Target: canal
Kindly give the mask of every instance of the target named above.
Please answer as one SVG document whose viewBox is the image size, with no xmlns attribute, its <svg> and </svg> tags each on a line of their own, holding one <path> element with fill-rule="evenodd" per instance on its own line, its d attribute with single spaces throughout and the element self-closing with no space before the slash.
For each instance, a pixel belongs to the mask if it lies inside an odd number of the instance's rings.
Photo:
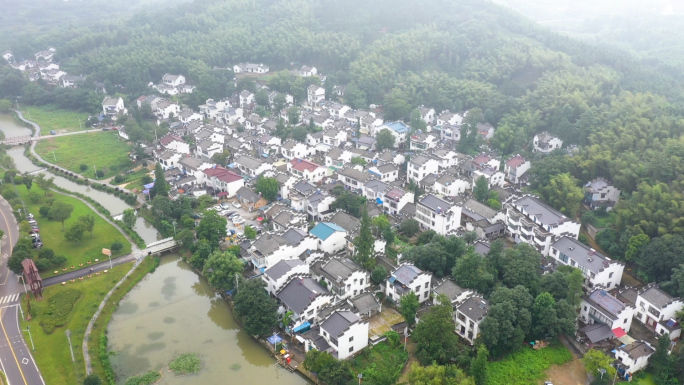
<svg viewBox="0 0 684 385">
<path fill-rule="evenodd" d="M 79 185 L 64 178 L 47 171 L 42 171 L 47 177 L 54 177 L 55 185 L 66 190 L 80 193 L 90 197 L 99 203 L 108 210 L 114 216 L 121 214 L 125 209 L 132 208 L 122 200 L 114 196 L 98 190 L 93 189 L 88 186 Z M 12 115 L 0 114 L 0 128 L 5 134 L 6 138 L 8 138 L 31 135 L 31 130 L 18 124 Z M 9 149 L 7 152 L 13 159 L 17 168 L 21 173 L 38 171 L 39 167 L 35 166 L 24 154 L 24 146 L 17 146 Z M 139 217 L 134 228 L 147 245 L 162 238 L 149 222 Z"/>
<path fill-rule="evenodd" d="M 143 280 L 123 298 L 108 327 L 109 350 L 115 352 L 110 359 L 121 385 L 129 378 L 150 371 L 163 369 L 164 376 L 160 383 L 166 385 L 215 384 L 273 384 L 284 385 L 305 384 L 310 383 L 301 376 L 281 368 L 263 347 L 250 338 L 236 323 L 226 302 L 212 291 L 204 279 L 197 274 L 176 254 L 168 254 L 162 257 L 160 266 Z M 202 360 L 202 369 L 199 374 L 177 377 L 165 370 L 168 362 L 181 353 L 198 353 Z"/>
</svg>

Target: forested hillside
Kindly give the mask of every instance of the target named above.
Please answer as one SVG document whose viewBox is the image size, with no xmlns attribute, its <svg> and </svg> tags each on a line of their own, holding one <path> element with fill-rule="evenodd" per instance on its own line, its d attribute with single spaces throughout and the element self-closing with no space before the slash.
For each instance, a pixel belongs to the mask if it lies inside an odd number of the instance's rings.
<svg viewBox="0 0 684 385">
<path fill-rule="evenodd" d="M 598 48 L 550 31 L 505 8 L 482 0 L 382 0 L 378 1 L 352 0 L 290 1 L 200 0 L 158 12 L 141 13 L 125 21 L 114 21 L 35 38 L 42 43 L 55 45 L 62 65 L 69 73 L 88 74 L 94 79 L 122 86 L 121 90 L 134 98 L 147 91 L 147 82 L 157 81 L 165 72 L 186 74 L 190 82 L 198 85 L 195 105 L 208 97 L 222 97 L 231 93 L 231 65 L 244 60 L 269 64 L 272 71 L 303 64 L 315 65 L 328 76 L 326 88 L 336 84 L 346 85 L 345 102 L 356 108 L 367 108 L 370 103 L 382 104 L 386 120 L 409 119 L 412 109 L 420 105 L 455 111 L 480 108 L 486 121 L 498 128 L 490 144 L 505 154 L 528 152 L 533 134 L 544 130 L 562 137 L 566 145 L 579 145 L 574 153 L 560 152 L 536 161 L 532 171 L 532 187 L 539 191 L 558 174 L 569 173 L 576 187 L 598 176 L 610 178 L 625 194 L 614 215 L 612 238 L 603 235 L 602 244 L 619 259 L 625 254 L 630 238 L 643 233 L 651 238 L 684 233 L 684 154 L 682 106 L 684 99 L 684 74 L 658 61 L 642 61 L 619 49 Z M 25 103 L 54 103 L 56 97 L 36 84 L 17 84 L 17 75 L 6 69 L 0 77 L 0 97 L 22 92 Z M 273 76 L 272 88 L 294 93 L 295 81 L 282 74 Z M 661 268 L 665 271 L 684 262 L 684 252 Z M 649 279 L 661 273 L 643 271 Z"/>
</svg>

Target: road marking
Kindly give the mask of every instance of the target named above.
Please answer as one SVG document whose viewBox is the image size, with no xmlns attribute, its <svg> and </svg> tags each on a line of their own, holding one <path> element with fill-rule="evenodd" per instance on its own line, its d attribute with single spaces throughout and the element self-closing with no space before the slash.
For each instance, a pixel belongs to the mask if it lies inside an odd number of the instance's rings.
<svg viewBox="0 0 684 385">
<path fill-rule="evenodd" d="M 28 359 L 24 357 L 22 360 L 22 364 L 23 364 L 25 365 L 29 363 L 29 360 Z"/>
<path fill-rule="evenodd" d="M 18 294 L 8 295 L 1 298 L 0 299 L 0 304 L 4 304 L 6 303 L 8 304 L 14 302 L 18 300 L 20 295 L 20 293 Z"/>
<path fill-rule="evenodd" d="M 12 240 L 9 223 L 6 216 L 2 210 L 0 210 L 0 213 L 4 219 L 7 229 L 7 234 L 3 234 L 2 238 L 4 239 L 7 236 L 9 236 L 9 244 L 10 250 L 13 246 L 12 244 Z M 5 285 L 9 276 L 10 272 L 9 266 L 5 266 L 7 270 L 7 274 L 5 280 L 1 285 Z"/>
<path fill-rule="evenodd" d="M 0 326 L 2 329 L 6 339 L 7 339 L 12 354 L 14 358 L 23 380 L 25 385 L 28 385 L 27 381 L 22 370 L 15 353 L 5 328 L 4 329 L 4 324 L 2 321 L 2 313 L 0 309 Z"/>
<path fill-rule="evenodd" d="M 3 239 L 7 238 L 7 235 L 5 234 L 4 233 L 2 237 Z"/>
<path fill-rule="evenodd" d="M 8 258 L 8 254 L 3 254 L 3 258 L 6 258 L 4 259 Z"/>
<path fill-rule="evenodd" d="M 4 363 L 3 365 L 1 358 L 0 361 L 0 368 L 2 368 L 2 372 L 5 373 L 6 373 L 6 371 L 4 367 Z M 5 383 L 6 381 L 8 385 L 10 385 L 10 384 L 9 380 L 6 375 L 5 376 Z"/>
</svg>

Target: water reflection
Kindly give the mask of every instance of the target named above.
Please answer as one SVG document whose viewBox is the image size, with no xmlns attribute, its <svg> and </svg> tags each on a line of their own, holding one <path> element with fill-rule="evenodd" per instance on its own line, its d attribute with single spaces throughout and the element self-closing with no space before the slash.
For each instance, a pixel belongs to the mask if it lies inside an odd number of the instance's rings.
<svg viewBox="0 0 684 385">
<path fill-rule="evenodd" d="M 155 272 L 144 279 L 125 297 L 124 301 L 139 305 L 138 311 L 131 315 L 117 310 L 108 326 L 110 349 L 118 353 L 110 358 L 121 385 L 130 377 L 166 366 L 170 360 L 181 353 L 192 352 L 199 354 L 202 359 L 203 370 L 197 375 L 180 377 L 165 375 L 159 384 L 166 385 L 215 384 L 263 384 L 276 382 L 280 385 L 307 384 L 306 380 L 297 375 L 278 368 L 270 355 L 244 332 L 239 329 L 226 303 L 216 295 L 208 295 L 212 292 L 205 281 L 176 256 L 165 256 Z M 169 299 L 162 288 L 172 286 L 176 289 Z M 149 307 L 153 303 L 158 303 L 157 307 Z"/>
</svg>

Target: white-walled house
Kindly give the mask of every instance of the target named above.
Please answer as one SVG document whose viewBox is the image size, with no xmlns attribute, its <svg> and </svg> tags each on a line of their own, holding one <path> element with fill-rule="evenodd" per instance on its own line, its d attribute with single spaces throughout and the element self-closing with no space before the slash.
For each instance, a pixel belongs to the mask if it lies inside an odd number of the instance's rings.
<svg viewBox="0 0 684 385">
<path fill-rule="evenodd" d="M 592 210 L 604 207 L 609 211 L 616 205 L 619 200 L 621 191 L 602 178 L 597 178 L 587 183 L 584 187 L 584 194 L 585 196 L 584 203 L 588 204 Z"/>
<path fill-rule="evenodd" d="M 531 166 L 531 162 L 520 155 L 515 155 L 507 160 L 504 164 L 504 170 L 505 178 L 511 183 L 515 184 L 519 184 L 522 176 L 529 170 Z"/>
<path fill-rule="evenodd" d="M 233 70 L 235 74 L 244 73 L 250 73 L 263 74 L 269 72 L 269 66 L 262 64 L 251 63 L 247 62 L 248 63 L 240 63 L 233 66 Z"/>
<path fill-rule="evenodd" d="M 623 262 L 610 259 L 581 242 L 573 238 L 565 236 L 559 238 L 552 244 L 549 255 L 562 264 L 571 266 L 581 270 L 585 278 L 584 286 L 590 290 L 594 288 L 602 288 L 607 290 L 611 290 L 616 288 L 620 285 L 625 265 Z"/>
<path fill-rule="evenodd" d="M 601 323 L 605 324 L 612 330 L 617 328 L 621 328 L 626 332 L 630 331 L 632 319 L 635 313 L 635 308 L 630 304 L 626 304 L 621 301 L 603 289 L 595 289 L 588 295 L 582 296 L 580 312 L 580 319 L 587 324 Z"/>
<path fill-rule="evenodd" d="M 247 155 L 242 155 L 236 159 L 234 163 L 235 163 L 242 174 L 247 175 L 254 178 L 269 170 L 273 170 L 273 165 L 269 163 L 265 162 Z"/>
<path fill-rule="evenodd" d="M 560 138 L 553 136 L 546 132 L 541 132 L 543 133 L 536 134 L 533 139 L 533 152 L 549 153 L 556 149 L 561 149 L 563 142 Z"/>
<path fill-rule="evenodd" d="M 398 304 L 401 297 L 411 292 L 416 295 L 420 303 L 424 302 L 430 298 L 431 286 L 432 273 L 424 272 L 416 266 L 409 264 L 402 264 L 390 274 L 390 278 L 386 281 L 385 294 L 387 298 Z"/>
<path fill-rule="evenodd" d="M 325 99 L 325 88 L 319 86 L 313 85 L 312 85 L 307 88 L 307 100 L 309 104 L 315 104 Z"/>
<path fill-rule="evenodd" d="M 505 183 L 505 175 L 497 169 L 489 167 L 481 167 L 483 168 L 475 169 L 472 174 L 473 176 L 473 185 L 480 177 L 484 177 L 487 181 L 489 189 L 496 186 L 503 187 Z"/>
<path fill-rule="evenodd" d="M 120 114 L 127 114 L 127 109 L 125 108 L 123 99 L 119 97 L 117 98 L 107 96 L 103 100 L 102 105 L 103 109 L 103 113 L 107 116 L 114 117 Z"/>
<path fill-rule="evenodd" d="M 432 188 L 435 193 L 445 195 L 443 196 L 455 197 L 463 193 L 471 188 L 471 183 L 464 179 L 449 173 L 444 173 L 439 177 L 437 178 Z"/>
<path fill-rule="evenodd" d="M 351 167 L 346 167 L 338 173 L 338 178 L 344 185 L 353 190 L 361 190 L 363 186 L 367 181 L 371 179 L 370 173 L 361 171 Z"/>
<path fill-rule="evenodd" d="M 397 187 L 393 187 L 385 193 L 382 199 L 382 204 L 384 211 L 391 215 L 396 215 L 409 203 L 413 203 L 414 199 L 414 193 Z"/>
<path fill-rule="evenodd" d="M 659 335 L 669 333 L 671 339 L 675 339 L 681 336 L 681 325 L 676 320 L 676 312 L 680 311 L 684 309 L 684 303 L 681 298 L 671 296 L 660 289 L 658 285 L 653 284 L 649 284 L 638 292 L 635 317 L 642 323 Z"/>
<path fill-rule="evenodd" d="M 241 176 L 221 166 L 214 167 L 202 170 L 202 174 L 204 174 L 204 181 L 206 186 L 212 187 L 217 194 L 217 196 L 224 196 L 228 198 L 234 197 L 239 189 L 244 186 L 244 178 Z"/>
<path fill-rule="evenodd" d="M 438 297 L 442 295 L 446 296 L 449 300 L 454 308 L 455 310 L 459 304 L 475 294 L 474 290 L 462 288 L 449 278 L 445 278 L 433 288 L 433 305 L 438 305 L 439 301 Z"/>
<path fill-rule="evenodd" d="M 416 207 L 416 213 L 415 218 L 424 228 L 433 230 L 439 234 L 444 235 L 455 232 L 460 227 L 462 206 L 456 204 L 452 204 L 431 194 L 427 194 L 421 198 Z"/>
<path fill-rule="evenodd" d="M 368 171 L 373 174 L 374 174 L 382 181 L 388 183 L 395 182 L 398 178 L 399 170 L 397 166 L 392 163 L 386 163 L 379 166 L 373 166 L 369 167 Z"/>
<path fill-rule="evenodd" d="M 456 313 L 455 322 L 456 320 L 456 332 L 462 337 L 469 342 L 470 345 L 474 345 L 475 339 L 479 336 L 481 323 L 485 318 L 488 313 L 489 307 L 489 302 L 485 300 L 482 296 L 475 295 L 469 297 L 463 302 L 457 306 L 455 313 Z"/>
<path fill-rule="evenodd" d="M 516 243 L 523 242 L 530 244 L 535 247 L 545 256 L 549 255 L 552 243 L 558 238 L 563 236 L 567 236 L 574 239 L 578 237 L 581 224 L 571 220 L 536 197 L 531 195 L 526 195 L 506 205 L 506 233 L 514 239 Z"/>
<path fill-rule="evenodd" d="M 369 322 L 361 319 L 357 314 L 347 310 L 336 310 L 321 323 L 320 329 L 320 333 L 326 340 L 333 350 L 332 354 L 336 358 L 342 360 L 351 356 L 365 348 L 368 344 L 369 326 Z"/>
<path fill-rule="evenodd" d="M 297 177 L 304 179 L 313 184 L 314 184 L 322 180 L 326 175 L 326 168 L 313 162 L 303 159 L 298 158 L 296 159 L 292 159 L 287 165 L 288 172 L 289 172 Z"/>
<path fill-rule="evenodd" d="M 287 139 L 283 144 L 280 149 L 280 151 L 284 158 L 288 160 L 299 159 L 303 159 L 315 154 L 315 148 L 307 145 L 303 143 L 297 142 L 291 139 Z"/>
<path fill-rule="evenodd" d="M 327 222 L 320 222 L 308 232 L 317 239 L 318 247 L 317 249 L 330 254 L 334 254 L 345 248 L 346 244 L 345 238 L 347 233 L 345 229 L 333 223 Z"/>
<path fill-rule="evenodd" d="M 317 242 L 316 238 L 299 229 L 291 228 L 283 233 L 272 233 L 266 232 L 259 236 L 252 244 L 248 250 L 249 255 L 246 257 L 256 270 L 263 272 L 281 260 L 286 259 L 291 259 L 299 256 L 308 250 L 317 250 Z"/>
<path fill-rule="evenodd" d="M 316 262 L 311 268 L 313 277 L 327 283 L 326 287 L 341 299 L 349 298 L 357 295 L 365 291 L 370 285 L 370 273 L 354 262 L 347 258 L 332 258 L 329 260 Z"/>
<path fill-rule="evenodd" d="M 632 374 L 647 367 L 650 357 L 654 354 L 656 349 L 646 341 L 642 340 L 638 340 L 629 344 L 620 346 L 616 350 L 615 357 L 625 369 L 624 378 L 631 380 Z"/>
<path fill-rule="evenodd" d="M 437 174 L 439 171 L 439 162 L 435 159 L 428 157 L 424 155 L 419 155 L 414 158 L 410 159 L 407 166 L 407 180 L 410 181 L 419 182 L 429 174 Z"/>
<path fill-rule="evenodd" d="M 178 75 L 168 74 L 169 73 L 162 75 L 162 83 L 173 87 L 176 87 L 187 82 L 183 75 Z"/>
<path fill-rule="evenodd" d="M 312 325 L 316 323 L 319 311 L 322 306 L 334 302 L 334 295 L 316 281 L 311 276 L 294 276 L 282 289 L 277 292 L 276 296 L 279 300 L 285 311 L 292 311 L 293 329 L 306 322 Z"/>
<path fill-rule="evenodd" d="M 159 144 L 165 149 L 174 151 L 183 154 L 190 154 L 190 148 L 189 144 L 185 142 L 182 138 L 172 134 L 168 134 L 160 139 L 159 140 Z"/>
<path fill-rule="evenodd" d="M 309 274 L 309 265 L 297 257 L 293 259 L 281 260 L 274 265 L 267 269 L 261 277 L 266 284 L 266 289 L 269 294 L 273 296 L 295 275 L 299 275 L 303 276 Z"/>
</svg>

